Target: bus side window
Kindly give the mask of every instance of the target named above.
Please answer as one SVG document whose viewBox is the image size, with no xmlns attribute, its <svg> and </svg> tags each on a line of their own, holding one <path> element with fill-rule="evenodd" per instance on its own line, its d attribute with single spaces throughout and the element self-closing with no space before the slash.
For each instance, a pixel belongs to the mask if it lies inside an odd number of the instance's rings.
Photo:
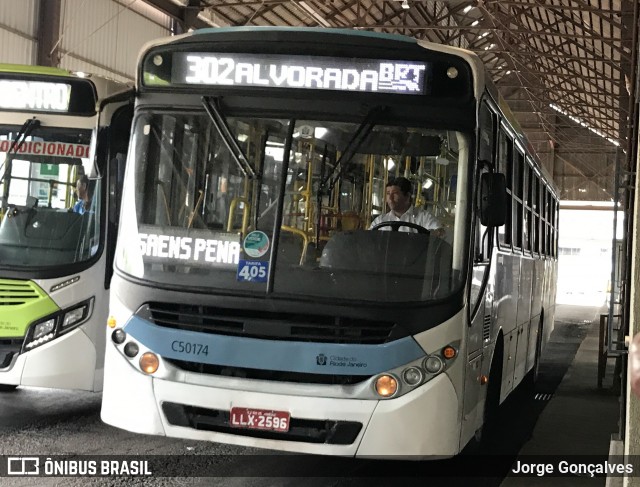
<svg viewBox="0 0 640 487">
<path fill-rule="evenodd" d="M 487 162 L 494 164 L 496 124 L 497 119 L 496 115 L 484 101 L 480 107 L 479 116 L 478 160 Z M 476 262 L 487 262 L 490 254 L 490 248 L 492 244 L 491 232 L 485 226 L 481 225 L 478 218 L 475 239 L 475 258 Z M 486 172 L 490 169 L 480 165 L 479 177 L 482 172 Z"/>
<path fill-rule="evenodd" d="M 525 161 L 523 152 L 518 147 L 516 151 L 516 156 L 514 160 L 513 181 L 514 196 L 513 213 L 513 229 L 514 233 L 513 238 L 513 246 L 521 250 L 523 247 L 523 195 L 524 163 Z"/>
<path fill-rule="evenodd" d="M 481 160 L 493 162 L 494 146 L 496 118 L 495 115 L 486 103 L 482 103 L 479 112 L 479 128 L 478 155 L 478 159 Z"/>
<path fill-rule="evenodd" d="M 507 192 L 508 196 L 506 200 L 507 207 L 506 210 L 507 217 L 505 225 L 498 227 L 498 234 L 500 246 L 511 247 L 512 237 L 512 181 L 513 155 L 513 141 L 511 137 L 501 125 L 498 138 L 498 161 L 497 168 L 498 172 L 505 174 L 507 185 Z"/>
</svg>

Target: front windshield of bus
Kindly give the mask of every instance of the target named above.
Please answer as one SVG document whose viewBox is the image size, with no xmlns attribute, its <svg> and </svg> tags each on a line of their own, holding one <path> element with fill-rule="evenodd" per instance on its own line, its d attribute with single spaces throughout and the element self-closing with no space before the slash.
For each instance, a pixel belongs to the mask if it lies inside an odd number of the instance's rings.
<svg viewBox="0 0 640 487">
<path fill-rule="evenodd" d="M 124 194 L 117 266 L 129 275 L 181 289 L 190 287 L 246 294 L 270 292 L 285 295 L 383 302 L 422 301 L 445 298 L 460 287 L 464 266 L 469 155 L 469 137 L 456 131 L 379 123 L 372 125 L 323 120 L 291 120 L 276 118 L 227 117 L 226 121 L 233 141 L 225 140 L 206 112 L 143 113 L 137 119 Z M 409 224 L 371 229 L 375 217 L 388 212 L 384 189 L 389 180 L 404 175 L 411 184 L 411 211 L 417 218 L 405 218 Z M 245 175 L 247 165 L 256 171 L 255 179 Z M 284 156 L 287 145 L 292 146 L 287 164 Z M 242 156 L 230 151 L 236 143 Z"/>
<path fill-rule="evenodd" d="M 84 167 L 88 167 L 92 130 L 35 125 L 31 130 L 25 126 L 0 125 L 0 267 L 14 269 L 43 268 L 69 265 L 88 260 L 97 252 L 100 239 L 100 180 L 88 180 L 84 173 Z"/>
</svg>

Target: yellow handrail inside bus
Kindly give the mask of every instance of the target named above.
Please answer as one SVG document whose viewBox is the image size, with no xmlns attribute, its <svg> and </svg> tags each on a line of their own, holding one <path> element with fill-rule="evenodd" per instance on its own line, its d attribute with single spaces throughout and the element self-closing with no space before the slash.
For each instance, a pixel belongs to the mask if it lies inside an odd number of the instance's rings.
<svg viewBox="0 0 640 487">
<path fill-rule="evenodd" d="M 242 227 L 241 229 L 243 233 L 247 233 L 246 232 L 248 225 L 250 213 L 250 204 L 247 198 L 243 197 L 234 197 L 231 202 L 229 212 L 226 232 L 233 232 L 233 220 L 236 208 L 239 203 L 244 203 L 244 206 L 242 210 L 243 214 L 242 221 Z"/>
<path fill-rule="evenodd" d="M 303 240 L 303 247 L 301 252 L 300 265 L 304 265 L 303 264 L 306 258 L 306 254 L 309 241 L 308 235 L 303 231 L 299 229 L 285 225 L 281 225 L 281 230 L 300 236 Z"/>
</svg>

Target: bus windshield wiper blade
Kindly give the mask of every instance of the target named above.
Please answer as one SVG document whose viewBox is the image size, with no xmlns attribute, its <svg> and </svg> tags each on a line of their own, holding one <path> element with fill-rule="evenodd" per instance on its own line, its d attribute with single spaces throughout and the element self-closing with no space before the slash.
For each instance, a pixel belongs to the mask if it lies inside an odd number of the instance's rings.
<svg viewBox="0 0 640 487">
<path fill-rule="evenodd" d="M 0 171 L 4 168 L 12 153 L 15 155 L 20 149 L 26 140 L 26 139 L 34 130 L 40 126 L 40 121 L 36 117 L 32 117 L 34 118 L 27 119 L 21 127 L 14 138 L 10 148 L 7 152 L 7 156 L 1 167 L 0 165 Z M 4 179 L 5 174 L 4 173 L 0 176 L 0 180 Z"/>
<path fill-rule="evenodd" d="M 330 181 L 329 187 L 331 190 L 339 179 L 340 179 L 348 164 L 359 148 L 369 135 L 380 117 L 387 112 L 387 107 L 377 106 L 370 111 L 354 133 L 335 165 L 334 169 L 322 182 L 320 186 L 322 191 L 327 187 L 327 183 Z M 334 176 L 335 171 L 339 172 Z"/>
<path fill-rule="evenodd" d="M 235 161 L 244 175 L 252 179 L 257 179 L 257 172 L 251 164 L 242 150 L 237 143 L 218 107 L 216 105 L 216 99 L 212 104 L 208 97 L 202 96 L 202 103 L 213 124 L 216 128 Z"/>
<path fill-rule="evenodd" d="M 12 152 L 17 152 L 21 147 L 27 138 L 35 128 L 37 128 L 40 124 L 39 120 L 34 117 L 30 119 L 27 119 L 18 132 L 8 152 L 9 155 Z"/>
</svg>

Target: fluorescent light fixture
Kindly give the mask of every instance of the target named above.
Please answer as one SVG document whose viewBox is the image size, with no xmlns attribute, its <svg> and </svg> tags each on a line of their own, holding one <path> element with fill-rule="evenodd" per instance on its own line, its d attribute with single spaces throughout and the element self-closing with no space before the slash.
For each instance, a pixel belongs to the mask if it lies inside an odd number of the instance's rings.
<svg viewBox="0 0 640 487">
<path fill-rule="evenodd" d="M 472 10 L 474 7 L 473 5 L 469 5 L 467 6 L 463 9 L 463 13 L 465 13 L 465 14 Z"/>
<path fill-rule="evenodd" d="M 478 37 L 481 39 L 489 35 L 489 32 L 487 31 L 483 33 Z"/>
<path fill-rule="evenodd" d="M 603 138 L 611 143 L 616 146 L 620 145 L 618 141 L 610 138 L 605 134 L 599 130 L 595 128 L 590 126 L 580 119 L 571 115 L 558 106 L 554 104 L 550 104 L 549 107 L 558 112 L 566 116 L 576 123 L 589 130 L 593 133 Z"/>
<path fill-rule="evenodd" d="M 280 162 L 282 162 L 284 157 L 284 150 L 283 148 L 273 147 L 266 147 L 265 154 L 267 156 L 268 156 L 272 157 L 275 161 Z"/>
<path fill-rule="evenodd" d="M 410 7 L 408 0 L 403 0 L 401 6 L 404 9 L 409 9 Z"/>
<path fill-rule="evenodd" d="M 331 24 L 325 20 L 323 16 L 322 16 L 314 9 L 303 1 L 298 2 L 293 4 L 300 7 L 312 17 L 317 22 L 321 25 L 325 27 L 331 27 Z"/>
<path fill-rule="evenodd" d="M 427 179 L 425 183 L 422 185 L 423 189 L 428 189 L 432 187 L 433 185 L 433 181 L 431 179 Z"/>
<path fill-rule="evenodd" d="M 246 134 L 238 134 L 237 139 L 240 142 L 244 142 L 248 139 L 248 135 Z"/>
<path fill-rule="evenodd" d="M 327 129 L 323 127 L 316 127 L 314 131 L 314 137 L 317 139 L 322 137 L 327 133 Z"/>
<path fill-rule="evenodd" d="M 479 21 L 478 20 L 474 20 L 476 21 L 472 22 L 471 26 L 474 27 L 478 25 L 479 23 Z"/>
<path fill-rule="evenodd" d="M 390 158 L 386 158 L 384 162 L 385 162 L 386 169 L 389 171 L 393 169 L 395 166 L 395 162 Z"/>
</svg>

